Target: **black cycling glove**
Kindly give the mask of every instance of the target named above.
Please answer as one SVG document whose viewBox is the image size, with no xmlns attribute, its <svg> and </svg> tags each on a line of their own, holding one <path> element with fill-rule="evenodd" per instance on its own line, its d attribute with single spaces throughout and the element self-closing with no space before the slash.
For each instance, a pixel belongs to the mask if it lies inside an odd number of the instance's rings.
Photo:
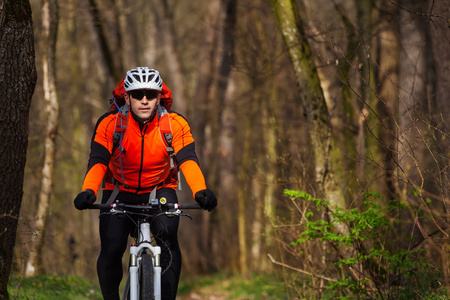
<svg viewBox="0 0 450 300">
<path fill-rule="evenodd" d="M 201 208 L 205 210 L 212 211 L 217 205 L 217 199 L 213 192 L 209 189 L 205 189 L 205 190 L 198 191 L 195 195 L 195 199 L 199 204 Z"/>
<path fill-rule="evenodd" d="M 96 196 L 94 192 L 92 190 L 88 189 L 78 194 L 74 201 L 74 205 L 76 209 L 81 210 L 83 210 L 89 208 L 96 200 Z"/>
</svg>

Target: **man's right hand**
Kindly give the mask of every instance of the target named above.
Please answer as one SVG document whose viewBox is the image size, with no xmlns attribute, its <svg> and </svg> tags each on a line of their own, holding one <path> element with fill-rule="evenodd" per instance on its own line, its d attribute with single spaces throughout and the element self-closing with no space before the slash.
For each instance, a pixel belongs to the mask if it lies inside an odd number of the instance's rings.
<svg viewBox="0 0 450 300">
<path fill-rule="evenodd" d="M 81 210 L 83 210 L 89 208 L 96 200 L 96 196 L 94 192 L 92 190 L 88 189 L 78 194 L 74 201 L 74 205 L 76 209 Z"/>
</svg>

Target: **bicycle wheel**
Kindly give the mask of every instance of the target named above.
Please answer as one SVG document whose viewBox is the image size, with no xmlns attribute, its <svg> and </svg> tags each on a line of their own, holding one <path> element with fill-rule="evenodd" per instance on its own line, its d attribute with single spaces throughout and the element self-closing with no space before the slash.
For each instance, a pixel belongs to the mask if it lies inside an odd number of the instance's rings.
<svg viewBox="0 0 450 300">
<path fill-rule="evenodd" d="M 140 292 L 140 300 L 154 300 L 154 290 L 153 273 L 153 269 L 152 256 L 147 253 L 143 253 L 141 263 L 139 274 Z"/>
</svg>

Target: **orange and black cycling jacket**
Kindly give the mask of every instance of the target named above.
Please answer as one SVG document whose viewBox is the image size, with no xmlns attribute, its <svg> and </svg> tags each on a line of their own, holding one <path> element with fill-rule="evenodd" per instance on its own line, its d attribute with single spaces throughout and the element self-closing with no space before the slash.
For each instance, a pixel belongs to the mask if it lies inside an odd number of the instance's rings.
<svg viewBox="0 0 450 300">
<path fill-rule="evenodd" d="M 90 155 L 87 172 L 83 184 L 83 190 L 90 189 L 97 193 L 106 172 L 109 167 L 115 180 L 119 182 L 120 191 L 128 191 L 140 194 L 151 192 L 155 186 L 176 188 L 177 182 L 170 178 L 170 158 L 158 126 L 158 119 L 156 115 L 153 120 L 143 125 L 134 120 L 132 114 L 129 112 L 126 132 L 122 136 L 121 147 L 113 147 L 113 139 L 118 111 L 113 111 L 105 114 L 98 120 L 91 143 Z M 172 111 L 168 111 L 173 138 L 172 146 L 176 155 L 177 164 L 183 173 L 193 194 L 206 188 L 205 180 L 198 164 L 198 159 L 195 152 L 194 140 L 188 123 L 182 116 Z M 107 183 L 105 189 L 114 189 L 113 183 Z M 119 148 L 123 149 L 121 156 Z"/>
</svg>

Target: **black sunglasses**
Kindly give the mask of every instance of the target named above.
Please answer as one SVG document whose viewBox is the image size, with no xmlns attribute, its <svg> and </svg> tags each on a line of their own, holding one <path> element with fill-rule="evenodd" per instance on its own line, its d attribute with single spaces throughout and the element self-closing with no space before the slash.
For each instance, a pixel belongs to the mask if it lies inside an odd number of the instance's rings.
<svg viewBox="0 0 450 300">
<path fill-rule="evenodd" d="M 133 97 L 133 98 L 138 100 L 142 100 L 145 95 L 148 100 L 153 99 L 158 97 L 159 92 L 155 90 L 144 90 L 140 89 L 142 90 L 133 90 L 128 93 Z"/>
</svg>

